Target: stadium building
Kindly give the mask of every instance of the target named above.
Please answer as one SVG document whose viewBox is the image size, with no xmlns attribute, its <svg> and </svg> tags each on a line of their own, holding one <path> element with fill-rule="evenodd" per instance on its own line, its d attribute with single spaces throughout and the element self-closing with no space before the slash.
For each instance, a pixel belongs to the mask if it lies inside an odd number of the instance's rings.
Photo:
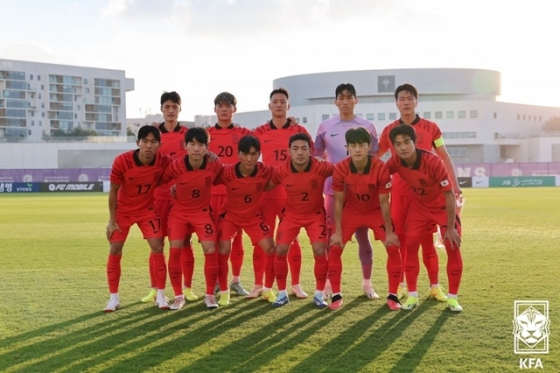
<svg viewBox="0 0 560 373">
<path fill-rule="evenodd" d="M 78 128 L 88 131 L 95 131 L 98 136 L 126 136 L 126 92 L 134 90 L 134 80 L 125 77 L 125 71 L 97 68 L 83 67 L 0 59 L 0 142 L 36 142 L 54 135 L 70 134 Z"/>
<path fill-rule="evenodd" d="M 544 162 L 560 162 L 560 135 L 543 134 L 541 126 L 553 116 L 560 116 L 560 108 L 500 102 L 496 99 L 501 93 L 501 74 L 495 70 L 434 68 L 429 69 L 402 69 L 351 71 L 299 75 L 280 78 L 273 81 L 273 88 L 284 87 L 290 94 L 291 114 L 314 135 L 320 122 L 337 115 L 338 111 L 333 102 L 336 85 L 343 83 L 352 83 L 356 88 L 359 102 L 355 109 L 356 114 L 374 122 L 379 133 L 387 125 L 399 117 L 394 98 L 395 87 L 405 83 L 413 84 L 419 91 L 418 115 L 437 123 L 442 130 L 448 150 L 455 163 Z M 235 114 L 235 121 L 252 129 L 270 119 L 269 110 Z M 198 116 L 194 119 L 197 125 L 206 124 L 208 117 Z"/>
</svg>

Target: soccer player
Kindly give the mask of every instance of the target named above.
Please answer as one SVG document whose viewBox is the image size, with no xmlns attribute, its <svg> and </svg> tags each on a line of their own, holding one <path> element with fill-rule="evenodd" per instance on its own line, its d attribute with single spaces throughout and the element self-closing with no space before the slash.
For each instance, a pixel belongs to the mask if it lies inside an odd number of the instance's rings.
<svg viewBox="0 0 560 373">
<path fill-rule="evenodd" d="M 166 183 L 173 180 L 175 184 L 175 199 L 169 212 L 168 229 L 168 235 L 170 243 L 169 266 L 170 281 L 175 294 L 175 299 L 170 308 L 174 310 L 180 309 L 184 306 L 185 300 L 181 285 L 181 261 L 184 238 L 194 230 L 200 242 L 205 256 L 204 271 L 206 283 L 205 305 L 210 309 L 218 307 L 214 294 L 214 289 L 218 274 L 218 258 L 215 244 L 217 237 L 217 232 L 210 204 L 211 195 L 210 188 L 213 182 L 222 170 L 221 161 L 209 162 L 207 153 L 210 136 L 204 128 L 195 127 L 189 129 L 185 136 L 186 149 L 188 154 L 175 160 L 164 173 L 162 177 L 162 182 Z"/>
<path fill-rule="evenodd" d="M 293 241 L 297 236 L 302 227 L 306 229 L 312 248 L 315 262 L 314 271 L 316 282 L 316 289 L 312 302 L 319 308 L 328 307 L 323 295 L 327 274 L 327 267 L 326 246 L 327 232 L 326 219 L 324 207 L 323 188 L 327 177 L 332 176 L 334 165 L 329 162 L 320 162 L 311 157 L 311 139 L 306 133 L 299 133 L 291 136 L 289 140 L 289 159 L 275 168 L 269 186 L 283 185 L 287 193 L 287 203 L 276 233 L 276 253 L 274 268 L 279 292 L 273 306 L 279 307 L 289 303 L 286 282 L 288 267 L 286 256 Z"/>
<path fill-rule="evenodd" d="M 398 86 L 395 92 L 396 105 L 402 117 L 384 128 L 379 140 L 378 158 L 382 156 L 389 150 L 395 154 L 388 134 L 393 128 L 402 124 L 409 124 L 416 130 L 416 147 L 430 152 L 434 149 L 436 154 L 441 158 L 453 182 L 453 187 L 457 196 L 461 194 L 453 163 L 445 147 L 442 134 L 437 124 L 419 117 L 416 112 L 418 93 L 415 87 L 409 84 L 405 84 Z M 391 212 L 401 244 L 401 251 L 403 266 L 406 260 L 404 227 L 413 194 L 410 186 L 401 179 L 398 174 L 393 176 L 393 189 L 391 195 Z M 426 267 L 430 283 L 430 297 L 443 302 L 447 300 L 439 284 L 439 264 L 437 252 L 434 245 L 433 232 L 426 232 L 421 242 L 424 263 Z M 406 287 L 403 282 L 400 286 L 399 295 L 402 298 L 406 296 Z"/>
<path fill-rule="evenodd" d="M 110 243 L 110 250 L 106 269 L 110 293 L 110 298 L 103 311 L 112 312 L 120 308 L 120 301 L 118 291 L 121 274 L 121 266 L 122 250 L 131 226 L 136 223 L 150 246 L 153 263 L 156 288 L 155 304 L 161 309 L 169 309 L 164 293 L 167 269 L 163 252 L 163 241 L 164 233 L 161 226 L 161 220 L 153 205 L 153 197 L 155 188 L 158 184 L 164 171 L 172 160 L 169 156 L 157 153 L 161 140 L 159 130 L 152 126 L 142 126 L 138 132 L 137 143 L 138 149 L 121 154 L 115 158 L 110 175 L 110 188 L 108 202 L 110 216 L 106 231 L 107 238 Z"/>
<path fill-rule="evenodd" d="M 288 119 L 288 111 L 290 107 L 288 93 L 284 88 L 273 89 L 270 95 L 269 109 L 272 115 L 272 119 L 254 130 L 254 134 L 264 146 L 262 150 L 262 160 L 265 165 L 276 166 L 285 163 L 288 157 L 288 151 L 285 146 L 291 136 L 297 133 L 304 133 L 309 135 L 308 131 L 302 126 Z M 261 200 L 263 217 L 274 235 L 277 217 L 280 217 L 287 201 L 286 192 L 284 186 L 279 186 L 270 191 L 265 191 Z M 301 245 L 296 237 L 289 250 L 287 258 L 291 275 L 291 291 L 299 298 L 307 298 L 308 296 L 300 286 L 300 277 L 302 258 Z M 255 273 L 255 285 L 247 297 L 252 298 L 258 297 L 262 290 L 262 279 L 264 268 L 264 255 L 261 248 L 257 246 L 253 253 L 253 262 Z"/>
<path fill-rule="evenodd" d="M 224 184 L 226 188 L 226 196 L 224 208 L 220 211 L 218 223 L 219 257 L 219 269 L 220 299 L 218 304 L 222 306 L 229 305 L 230 295 L 227 282 L 228 278 L 228 260 L 231 249 L 231 241 L 241 228 L 250 236 L 253 246 L 258 244 L 259 250 L 264 251 L 264 269 L 265 278 L 264 289 L 261 284 L 262 297 L 270 302 L 276 301 L 275 295 L 271 289 L 274 281 L 274 251 L 273 232 L 265 221 L 260 209 L 260 200 L 266 186 L 272 175 L 273 167 L 265 165 L 259 161 L 261 146 L 259 141 L 255 136 L 248 135 L 241 138 L 238 143 L 238 154 L 239 162 L 234 165 L 225 166 L 223 171 L 215 182 Z"/>
<path fill-rule="evenodd" d="M 448 256 L 447 269 L 449 291 L 447 297 L 447 307 L 452 311 L 461 313 L 462 309 L 458 302 L 457 296 L 461 279 L 463 266 L 460 248 L 461 242 L 461 225 L 460 220 L 456 214 L 456 201 L 451 179 L 440 157 L 428 151 L 416 148 L 416 133 L 412 126 L 404 124 L 393 128 L 388 134 L 396 153 L 388 160 L 387 165 L 391 174 L 397 173 L 413 189 L 413 195 L 406 219 L 405 241 L 406 245 L 406 260 L 405 265 L 406 279 L 409 292 L 407 301 L 402 305 L 402 309 L 410 310 L 418 306 L 417 280 L 419 271 L 419 264 L 418 253 L 421 242 L 427 231 L 431 231 L 436 224 L 440 227 Z"/>
<path fill-rule="evenodd" d="M 328 260 L 328 271 L 333 293 L 332 301 L 330 305 L 330 309 L 338 309 L 342 306 L 341 283 L 342 263 L 341 258 L 344 246 L 358 228 L 365 227 L 373 230 L 375 239 L 380 240 L 384 243 L 388 256 L 387 264 L 388 282 L 388 290 L 387 305 L 392 311 L 402 308 L 396 294 L 401 276 L 402 268 L 398 238 L 394 232 L 390 214 L 389 195 L 391 188 L 391 177 L 385 163 L 375 157 L 368 154 L 372 145 L 371 133 L 361 127 L 355 129 L 350 129 L 344 134 L 350 156 L 337 164 L 334 170 L 332 186 L 335 200 L 334 209 L 335 231 L 330 240 L 331 245 Z"/>
<path fill-rule="evenodd" d="M 334 102 L 339 111 L 339 115 L 320 123 L 315 141 L 314 156 L 325 157 L 328 162 L 338 163 L 348 156 L 344 135 L 349 128 L 363 127 L 372 135 L 370 155 L 376 155 L 378 148 L 377 132 L 373 123 L 354 114 L 354 108 L 358 101 L 355 88 L 352 84 L 346 83 L 337 86 L 335 92 L 335 98 Z M 373 250 L 369 240 L 367 227 L 357 228 L 355 235 L 359 245 L 359 257 L 361 262 L 363 281 L 362 287 L 367 299 L 378 299 L 379 297 L 372 287 L 371 279 L 373 262 Z M 325 184 L 327 220 L 329 228 L 329 238 L 334 230 L 334 197 L 332 187 L 332 180 L 330 177 Z M 330 291 L 328 284 L 326 292 Z"/>
<path fill-rule="evenodd" d="M 249 129 L 233 124 L 233 117 L 236 110 L 237 100 L 234 95 L 228 92 L 222 92 L 215 97 L 214 102 L 214 111 L 217 116 L 217 122 L 214 127 L 210 127 L 208 131 L 212 139 L 209 150 L 216 154 L 224 165 L 231 165 L 237 163 L 238 142 L 241 137 L 252 133 Z M 233 240 L 232 251 L 230 258 L 232 269 L 232 279 L 230 285 L 230 289 L 240 295 L 245 296 L 249 294 L 240 283 L 240 275 L 244 257 L 244 250 L 242 242 L 242 230 L 240 230 Z M 212 186 L 212 210 L 216 213 L 223 209 L 226 193 L 225 185 Z"/>
<path fill-rule="evenodd" d="M 162 93 L 160 100 L 160 109 L 163 114 L 164 122 L 156 126 L 161 132 L 161 145 L 158 151 L 162 154 L 168 154 L 174 158 L 178 158 L 186 155 L 184 140 L 187 131 L 187 127 L 181 125 L 178 121 L 178 117 L 181 110 L 181 96 L 175 91 Z M 183 292 L 187 300 L 194 301 L 199 298 L 192 292 L 192 281 L 195 261 L 189 235 L 184 242 L 182 252 L 182 263 L 184 279 L 184 288 Z M 161 219 L 162 230 L 166 236 L 167 233 L 167 225 L 168 215 L 172 202 L 172 198 L 170 191 L 173 181 L 170 183 L 157 187 L 154 194 L 155 201 L 154 206 Z M 153 271 L 153 263 L 152 256 L 150 256 L 149 263 L 151 283 L 152 288 L 147 296 L 142 298 L 142 302 L 154 302 L 156 294 L 155 277 Z"/>
</svg>

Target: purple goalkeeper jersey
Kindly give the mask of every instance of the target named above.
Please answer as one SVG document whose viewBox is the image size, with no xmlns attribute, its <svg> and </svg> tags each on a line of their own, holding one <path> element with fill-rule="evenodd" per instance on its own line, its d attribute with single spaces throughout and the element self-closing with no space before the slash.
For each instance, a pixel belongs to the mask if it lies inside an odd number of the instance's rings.
<svg viewBox="0 0 560 373">
<path fill-rule="evenodd" d="M 372 147 L 369 154 L 375 156 L 379 148 L 378 143 L 378 139 L 376 129 L 373 123 L 361 117 L 356 116 L 350 121 L 341 120 L 339 116 L 336 116 L 320 123 L 315 141 L 314 152 L 312 155 L 322 157 L 328 161 L 336 164 L 344 159 L 348 156 L 346 145 L 345 134 L 348 129 L 362 127 L 372 134 Z M 325 181 L 324 193 L 333 195 L 332 186 L 332 176 Z"/>
</svg>

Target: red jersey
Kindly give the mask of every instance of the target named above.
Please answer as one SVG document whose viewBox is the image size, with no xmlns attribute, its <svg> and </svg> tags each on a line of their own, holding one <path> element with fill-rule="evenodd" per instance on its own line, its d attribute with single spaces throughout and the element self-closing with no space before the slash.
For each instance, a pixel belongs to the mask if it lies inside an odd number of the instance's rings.
<svg viewBox="0 0 560 373">
<path fill-rule="evenodd" d="M 412 199 L 412 208 L 419 208 L 433 210 L 440 210 L 446 206 L 446 200 L 443 193 L 452 189 L 452 184 L 448 173 L 440 157 L 435 154 L 421 149 L 417 149 L 417 159 L 412 168 L 409 168 L 404 161 L 396 155 L 392 156 L 387 162 L 387 166 L 391 174 L 398 173 L 411 189 L 415 198 Z"/>
<path fill-rule="evenodd" d="M 176 196 L 173 205 L 173 210 L 188 213 L 195 213 L 199 212 L 210 204 L 210 189 L 214 180 L 222 170 L 222 165 L 220 161 L 212 162 L 208 162 L 205 156 L 203 162 L 199 169 L 193 169 L 188 160 L 188 155 L 187 155 L 173 161 L 161 178 L 164 183 L 174 180 L 176 187 Z"/>
<path fill-rule="evenodd" d="M 168 165 L 172 162 L 172 158 L 167 155 L 157 153 L 150 164 L 143 165 L 138 157 L 139 149 L 121 154 L 116 157 L 113 163 L 110 175 L 110 182 L 114 184 L 120 184 L 120 188 L 117 196 L 117 211 L 120 213 L 133 214 L 142 212 L 153 207 L 153 199 L 154 191 Z"/>
<path fill-rule="evenodd" d="M 289 138 L 293 135 L 299 133 L 304 133 L 311 137 L 306 128 L 298 124 L 292 126 L 290 119 L 286 124 L 281 127 L 276 127 L 271 120 L 255 129 L 253 135 L 259 139 L 261 146 L 262 162 L 267 165 L 276 166 L 285 162 L 289 156 Z M 265 198 L 283 199 L 287 199 L 285 190 L 281 185 L 270 191 L 265 192 Z M 310 142 L 311 149 L 314 145 L 313 141 Z"/>
<path fill-rule="evenodd" d="M 388 169 L 384 162 L 369 155 L 367 164 L 363 173 L 358 173 L 350 157 L 346 158 L 335 166 L 333 177 L 332 190 L 339 192 L 345 192 L 345 198 L 344 209 L 349 210 L 358 214 L 367 214 L 380 209 L 379 194 L 385 194 L 391 192 L 391 177 Z"/>
<path fill-rule="evenodd" d="M 305 170 L 301 172 L 297 171 L 292 164 L 291 158 L 275 168 L 271 179 L 272 183 L 286 187 L 287 199 L 286 211 L 298 215 L 307 215 L 315 213 L 318 210 L 323 208 L 324 203 L 323 190 L 325 179 L 333 174 L 334 165 L 329 162 L 320 162 L 310 157 L 309 163 Z"/>
<path fill-rule="evenodd" d="M 415 130 L 416 136 L 416 148 L 422 149 L 430 152 L 437 147 L 441 147 L 444 143 L 441 131 L 436 123 L 430 121 L 420 117 L 417 115 L 415 119 L 411 124 Z M 385 154 L 389 149 L 394 156 L 396 153 L 389 137 L 389 133 L 392 128 L 405 123 L 400 119 L 388 124 L 383 130 L 379 142 L 380 154 Z M 412 196 L 411 188 L 398 176 L 393 179 L 393 195 L 398 196 Z"/>
<path fill-rule="evenodd" d="M 237 219 L 247 219 L 252 218 L 259 212 L 260 200 L 266 185 L 272 176 L 273 170 L 273 166 L 266 166 L 260 162 L 258 162 L 253 173 L 247 177 L 242 175 L 239 169 L 241 163 L 225 166 L 222 172 L 214 183 L 221 183 L 225 185 L 226 191 L 225 209 L 229 215 L 233 215 Z"/>
<path fill-rule="evenodd" d="M 174 158 L 178 158 L 187 154 L 184 139 L 188 128 L 179 124 L 178 123 L 174 130 L 170 132 L 165 128 L 164 123 L 161 123 L 158 127 L 161 134 L 161 144 L 158 152 L 169 155 Z M 168 183 L 157 187 L 153 197 L 159 200 L 172 200 L 170 189 L 174 183 L 172 181 Z"/>
<path fill-rule="evenodd" d="M 244 136 L 252 134 L 252 130 L 232 124 L 224 129 L 217 124 L 213 127 L 207 128 L 210 135 L 209 151 L 210 151 L 216 154 L 224 165 L 232 165 L 238 163 L 238 141 Z M 225 186 L 222 185 L 212 186 L 212 195 L 225 195 L 226 191 Z"/>
</svg>

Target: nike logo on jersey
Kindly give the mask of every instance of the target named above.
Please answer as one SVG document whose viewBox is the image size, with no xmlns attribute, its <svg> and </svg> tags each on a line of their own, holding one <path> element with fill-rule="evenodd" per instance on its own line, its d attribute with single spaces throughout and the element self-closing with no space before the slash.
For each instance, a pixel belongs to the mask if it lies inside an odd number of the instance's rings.
<svg viewBox="0 0 560 373">
<path fill-rule="evenodd" d="M 237 190 L 240 188 L 238 187 L 236 188 L 232 187 L 231 190 Z"/>
<path fill-rule="evenodd" d="M 267 143 L 273 141 L 271 140 L 264 140 L 264 143 Z"/>
<path fill-rule="evenodd" d="M 340 135 L 338 133 L 336 134 L 330 134 L 331 137 L 336 137 L 334 136 Z"/>
<path fill-rule="evenodd" d="M 295 185 L 296 184 L 287 184 L 286 187 L 291 187 Z"/>
<path fill-rule="evenodd" d="M 180 185 L 184 185 L 188 184 L 188 182 L 180 182 Z"/>
</svg>

